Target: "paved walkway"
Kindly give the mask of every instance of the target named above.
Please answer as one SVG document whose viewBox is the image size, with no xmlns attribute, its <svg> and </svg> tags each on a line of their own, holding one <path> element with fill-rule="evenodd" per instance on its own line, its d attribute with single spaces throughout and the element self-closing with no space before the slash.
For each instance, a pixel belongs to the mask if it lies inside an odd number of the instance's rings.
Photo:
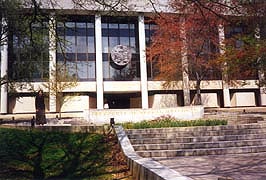
<svg viewBox="0 0 266 180">
<path fill-rule="evenodd" d="M 232 180 L 230 179 L 237 180 L 266 180 L 266 153 L 256 153 L 252 154 L 246 154 L 230 155 L 208 156 L 197 156 L 183 157 L 179 157 L 168 159 L 156 159 L 158 162 L 175 170 L 181 174 L 189 177 L 196 180 L 218 180 L 219 178 L 222 180 Z"/>
</svg>

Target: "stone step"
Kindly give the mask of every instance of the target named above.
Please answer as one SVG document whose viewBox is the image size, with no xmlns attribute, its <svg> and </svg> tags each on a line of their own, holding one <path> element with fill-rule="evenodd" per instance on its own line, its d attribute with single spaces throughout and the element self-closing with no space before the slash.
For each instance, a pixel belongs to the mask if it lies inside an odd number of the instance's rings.
<svg viewBox="0 0 266 180">
<path fill-rule="evenodd" d="M 147 158 L 156 157 L 167 157 L 186 156 L 196 156 L 215 155 L 234 154 L 253 153 L 266 152 L 266 146 L 246 146 L 244 147 L 235 147 L 225 148 L 221 148 L 197 149 L 174 150 L 163 150 L 143 151 L 136 151 L 136 153 L 143 157 Z"/>
<path fill-rule="evenodd" d="M 250 140 L 234 141 L 229 141 L 209 142 L 205 142 L 185 143 L 177 143 L 157 144 L 141 144 L 133 145 L 133 147 L 135 150 L 136 151 L 140 151 L 159 150 L 169 150 L 186 149 L 190 149 L 209 148 L 221 148 L 232 147 L 251 146 L 259 146 L 266 145 L 266 139 L 258 139 L 254 140 Z"/>
<path fill-rule="evenodd" d="M 206 113 L 205 111 L 204 118 L 205 119 L 219 119 L 223 120 L 223 119 L 228 121 L 228 124 L 237 124 L 252 123 L 256 123 L 265 119 L 265 115 L 261 114 L 248 114 L 230 113 L 216 113 L 212 112 Z"/>
<path fill-rule="evenodd" d="M 258 124 L 262 126 L 266 126 L 266 120 L 262 120 L 264 121 L 260 121 L 256 124 Z"/>
<path fill-rule="evenodd" d="M 188 127 L 181 127 L 163 128 L 156 128 L 138 129 L 127 129 L 125 130 L 127 134 L 138 134 L 157 133 L 166 133 L 185 132 L 189 132 L 193 131 L 193 132 L 212 131 L 230 130 L 234 130 L 251 129 L 257 129 L 266 128 L 266 123 L 266 121 L 261 121 L 260 123 L 247 124 L 233 125 L 214 126 L 206 126 Z"/>
<path fill-rule="evenodd" d="M 166 138 L 152 138 L 134 139 L 130 139 L 131 144 L 135 145 L 136 144 L 158 144 L 177 143 L 190 143 L 195 142 L 193 143 L 200 142 L 208 142 L 227 141 L 245 140 L 260 139 L 266 139 L 266 133 L 262 133 L 264 134 L 250 134 L 234 135 L 216 136 L 211 136 L 193 137 L 184 137 Z"/>
<path fill-rule="evenodd" d="M 220 136 L 233 135 L 252 134 L 265 134 L 266 132 L 266 128 L 261 128 L 259 129 L 237 129 L 229 130 L 211 131 L 213 130 L 207 131 L 181 131 L 165 133 L 146 133 L 132 134 L 128 134 L 128 138 L 130 139 L 134 139 L 153 138 L 169 138 L 188 137 L 193 137 L 202 136 L 200 137 L 207 136 Z"/>
</svg>

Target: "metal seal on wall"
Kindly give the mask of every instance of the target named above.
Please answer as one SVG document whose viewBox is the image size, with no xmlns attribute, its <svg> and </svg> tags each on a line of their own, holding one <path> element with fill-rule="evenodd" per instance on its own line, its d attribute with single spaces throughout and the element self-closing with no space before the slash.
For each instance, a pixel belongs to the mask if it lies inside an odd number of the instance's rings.
<svg viewBox="0 0 266 180">
<path fill-rule="evenodd" d="M 111 53 L 111 57 L 114 63 L 119 66 L 125 66 L 131 61 L 132 55 L 130 48 L 130 47 L 123 45 L 117 45 L 112 49 Z"/>
</svg>

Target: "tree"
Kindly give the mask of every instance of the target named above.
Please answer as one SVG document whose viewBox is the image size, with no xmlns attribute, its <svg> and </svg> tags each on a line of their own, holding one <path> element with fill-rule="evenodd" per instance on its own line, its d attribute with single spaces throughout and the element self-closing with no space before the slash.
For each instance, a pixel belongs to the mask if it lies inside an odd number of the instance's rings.
<svg viewBox="0 0 266 180">
<path fill-rule="evenodd" d="M 265 23 L 266 1 L 244 1 L 234 0 L 230 1 L 184 0 L 171 0 L 170 4 L 174 14 L 166 14 L 158 13 L 156 17 L 151 17 L 152 21 L 158 26 L 158 30 L 153 37 L 152 42 L 147 51 L 149 60 L 155 63 L 158 73 L 156 78 L 166 77 L 168 85 L 175 80 L 180 80 L 180 72 L 184 72 L 188 74 L 190 80 L 196 80 L 195 85 L 191 84 L 196 88 L 197 92 L 193 104 L 201 104 L 200 93 L 201 80 L 210 80 L 221 79 L 222 73 L 227 75 L 228 79 L 223 80 L 235 80 L 239 74 L 243 73 L 250 77 L 254 77 L 254 71 L 265 71 L 265 40 L 266 32 Z M 226 31 L 228 31 L 228 26 L 238 25 L 244 22 L 248 25 L 249 33 L 227 37 L 226 41 L 219 40 L 218 32 L 218 27 L 222 26 L 227 28 Z M 242 42 L 241 48 L 235 46 L 235 41 Z M 258 29 L 260 30 L 260 38 L 255 36 Z M 187 62 L 181 59 L 187 57 Z M 260 86 L 262 83 L 263 77 L 260 81 Z"/>
<path fill-rule="evenodd" d="M 266 53 L 265 55 L 266 49 L 265 47 L 266 43 L 266 26 L 265 22 L 266 14 L 266 1 L 249 1 L 241 4 L 245 12 L 243 17 L 232 17 L 233 21 L 229 25 L 229 29 L 227 33 L 228 38 L 225 42 L 224 53 L 220 58 L 222 63 L 226 63 L 226 74 L 228 74 L 229 80 L 246 80 L 251 78 L 254 79 L 258 79 L 258 84 L 260 87 L 266 85 L 264 75 L 263 75 L 266 71 Z M 234 27 L 238 28 L 237 32 L 234 32 Z"/>
<path fill-rule="evenodd" d="M 40 3 L 34 0 L 30 1 L 18 0 L 0 0 L 1 18 L 1 38 L 0 45 L 8 45 L 9 67 L 11 67 L 7 75 L 1 77 L 1 85 L 8 84 L 9 89 L 15 91 L 17 82 L 24 82 L 28 83 L 40 73 L 47 74 L 45 67 L 44 62 L 49 62 L 48 49 L 48 28 L 47 24 L 48 20 L 48 14 L 41 11 L 40 7 Z"/>
<path fill-rule="evenodd" d="M 53 69 L 50 73 L 51 78 L 48 79 L 47 82 L 43 83 L 43 86 L 49 90 L 50 94 L 51 95 L 56 97 L 56 105 L 60 106 L 59 107 L 59 117 L 61 120 L 61 108 L 64 103 L 68 100 L 64 95 L 64 91 L 74 87 L 77 86 L 77 77 L 75 74 L 71 74 L 69 68 L 68 70 L 64 64 L 62 64 L 58 63 L 54 65 Z M 72 67 L 67 67 L 70 68 Z"/>
<path fill-rule="evenodd" d="M 147 51 L 149 60 L 154 61 L 159 72 L 157 77 L 162 79 L 166 77 L 167 83 L 175 80 L 179 80 L 180 75 L 184 70 L 188 74 L 190 79 L 196 80 L 196 86 L 197 94 L 194 103 L 197 104 L 201 104 L 200 91 L 200 85 L 202 80 L 216 78 L 218 77 L 211 77 L 213 72 L 219 71 L 219 67 L 217 67 L 216 60 L 219 53 L 218 26 L 224 23 L 224 20 L 221 15 L 221 11 L 225 8 L 221 7 L 214 12 L 213 12 L 217 4 L 207 1 L 199 7 L 198 1 L 171 1 L 172 8 L 181 13 L 171 14 L 160 14 L 152 19 L 158 26 L 158 30 L 153 37 L 151 45 Z M 187 56 L 188 60 L 187 62 L 182 61 L 182 57 Z"/>
</svg>

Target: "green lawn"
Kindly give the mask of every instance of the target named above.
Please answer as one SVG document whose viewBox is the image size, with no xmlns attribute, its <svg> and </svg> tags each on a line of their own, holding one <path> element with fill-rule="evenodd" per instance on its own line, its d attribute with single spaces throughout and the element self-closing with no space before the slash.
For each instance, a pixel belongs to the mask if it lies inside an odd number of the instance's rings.
<svg viewBox="0 0 266 180">
<path fill-rule="evenodd" d="M 113 134 L 109 135 L 82 133 L 43 132 L 35 129 L 29 130 L 24 130 L 0 128 L 0 179 L 81 179 L 102 179 L 111 180 L 119 173 L 127 172 L 123 157 L 118 147 L 116 139 Z"/>
</svg>

